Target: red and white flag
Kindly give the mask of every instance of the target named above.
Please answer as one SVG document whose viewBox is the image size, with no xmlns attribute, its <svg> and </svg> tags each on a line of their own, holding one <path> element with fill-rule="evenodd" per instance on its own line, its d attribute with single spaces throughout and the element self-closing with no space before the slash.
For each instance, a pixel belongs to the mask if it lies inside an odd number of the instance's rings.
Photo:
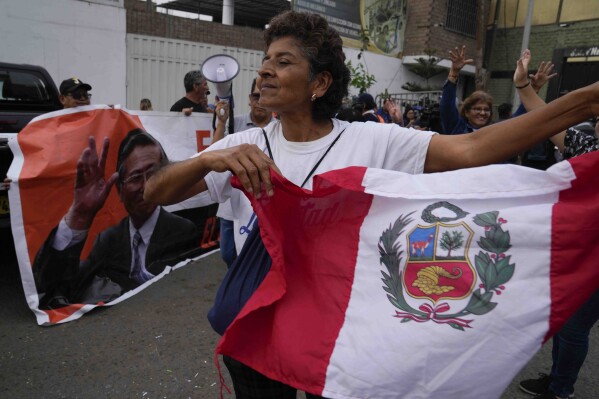
<svg viewBox="0 0 599 399">
<path fill-rule="evenodd" d="M 592 153 L 554 166 L 545 172 L 512 165 L 498 165 L 444 173 L 416 175 L 357 167 L 334 171 L 315 177 L 312 193 L 276 176 L 275 196 L 252 200 L 260 222 L 263 240 L 273 259 L 271 271 L 222 338 L 216 352 L 228 355 L 270 377 L 308 392 L 331 398 L 499 398 L 516 374 L 599 285 L 599 172 L 599 153 Z"/>
</svg>

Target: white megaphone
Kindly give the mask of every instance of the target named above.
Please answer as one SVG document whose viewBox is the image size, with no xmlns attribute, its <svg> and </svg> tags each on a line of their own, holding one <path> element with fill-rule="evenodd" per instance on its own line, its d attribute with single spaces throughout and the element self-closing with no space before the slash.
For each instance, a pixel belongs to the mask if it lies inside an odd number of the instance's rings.
<svg viewBox="0 0 599 399">
<path fill-rule="evenodd" d="M 237 75 L 240 69 L 237 60 L 231 56 L 223 54 L 214 55 L 206 59 L 202 65 L 201 71 L 206 80 L 215 84 L 216 94 L 220 100 L 231 102 L 232 98 L 232 81 Z"/>
</svg>

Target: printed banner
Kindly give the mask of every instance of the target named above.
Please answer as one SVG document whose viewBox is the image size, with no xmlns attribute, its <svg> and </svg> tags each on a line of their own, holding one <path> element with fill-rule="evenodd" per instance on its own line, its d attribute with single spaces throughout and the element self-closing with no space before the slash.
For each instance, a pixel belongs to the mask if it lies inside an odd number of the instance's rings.
<svg viewBox="0 0 599 399">
<path fill-rule="evenodd" d="M 45 325 L 74 320 L 95 307 L 115 304 L 138 292 L 191 259 L 218 248 L 218 225 L 215 218 L 217 207 L 206 193 L 176 205 L 162 208 L 143 202 L 143 188 L 146 180 L 158 167 L 164 156 L 173 161 L 185 159 L 208 146 L 212 139 L 211 126 L 212 116 L 208 114 L 194 114 L 189 117 L 174 113 L 131 111 L 99 105 L 94 105 L 49 113 L 34 119 L 9 144 L 15 157 L 7 176 L 13 180 L 9 193 L 12 230 L 27 302 L 36 315 L 38 324 Z M 164 155 L 154 141 L 139 141 L 135 138 L 142 130 L 151 134 L 164 148 Z M 99 159 L 105 138 L 109 140 L 106 162 L 102 169 Z M 106 195 L 104 189 L 118 169 L 121 176 Z M 95 138 L 96 150 L 90 149 L 90 136 Z M 81 230 L 74 226 L 87 225 Z M 137 230 L 139 238 L 132 237 Z"/>
<path fill-rule="evenodd" d="M 513 165 L 495 165 L 452 172 L 420 175 L 357 167 L 328 172 L 315 178 L 312 192 L 304 190 L 273 174 L 276 184 L 274 197 L 251 198 L 259 220 L 263 241 L 272 257 L 272 267 L 264 281 L 226 331 L 216 352 L 228 355 L 271 378 L 326 398 L 499 398 L 521 368 L 599 286 L 599 269 L 596 265 L 599 254 L 599 153 L 592 153 L 555 165 L 546 172 Z"/>
<path fill-rule="evenodd" d="M 356 48 L 362 48 L 364 36 L 369 38 L 368 51 L 379 53 L 395 57 L 403 57 L 405 28 L 407 20 L 407 0 L 394 1 L 384 0 L 364 0 L 359 2 L 347 0 L 294 0 L 291 7 L 297 11 L 321 14 L 331 26 L 335 28 L 344 39 L 344 45 Z"/>
</svg>

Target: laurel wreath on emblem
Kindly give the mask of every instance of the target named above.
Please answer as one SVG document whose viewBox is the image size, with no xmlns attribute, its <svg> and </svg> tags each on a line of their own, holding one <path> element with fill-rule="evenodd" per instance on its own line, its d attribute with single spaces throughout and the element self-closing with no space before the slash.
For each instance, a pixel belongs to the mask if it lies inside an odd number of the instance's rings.
<svg viewBox="0 0 599 399">
<path fill-rule="evenodd" d="M 510 263 L 511 255 L 507 255 L 507 251 L 511 248 L 509 231 L 504 230 L 502 226 L 508 221 L 499 217 L 498 210 L 475 215 L 472 219 L 474 223 L 484 228 L 485 232 L 478 242 L 481 250 L 475 257 L 475 263 L 476 271 L 481 283 L 473 293 L 467 305 L 457 313 L 447 314 L 442 314 L 450 309 L 446 303 L 440 304 L 436 309 L 425 303 L 416 309 L 409 305 L 404 297 L 400 267 L 403 261 L 404 251 L 398 239 L 404 232 L 405 227 L 413 221 L 410 216 L 413 212 L 406 215 L 400 215 L 397 220 L 384 231 L 379 239 L 378 247 L 380 256 L 380 261 L 386 268 L 388 272 L 382 271 L 383 288 L 387 293 L 387 297 L 391 304 L 400 310 L 395 317 L 401 318 L 402 323 L 411 321 L 424 322 L 431 320 L 439 324 L 447 324 L 458 330 L 465 331 L 465 328 L 471 328 L 470 323 L 474 320 L 464 320 L 463 316 L 474 315 L 481 316 L 496 308 L 497 303 L 492 301 L 495 294 L 500 295 L 505 288 L 504 284 L 510 280 L 515 270 L 515 263 Z M 431 212 L 429 206 L 423 213 L 423 220 L 427 211 Z M 456 209 L 465 214 L 462 210 L 452 205 L 452 210 Z M 433 204 L 437 209 L 441 203 Z"/>
</svg>

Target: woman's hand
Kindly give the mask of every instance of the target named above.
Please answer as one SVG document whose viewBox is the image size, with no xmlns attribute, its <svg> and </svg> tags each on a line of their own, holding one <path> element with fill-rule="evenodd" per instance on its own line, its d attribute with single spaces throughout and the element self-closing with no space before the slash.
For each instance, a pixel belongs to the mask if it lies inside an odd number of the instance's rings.
<svg viewBox="0 0 599 399">
<path fill-rule="evenodd" d="M 272 183 L 270 179 L 270 168 L 274 169 L 277 173 L 281 174 L 281 172 L 272 160 L 257 146 L 253 144 L 243 144 L 241 145 L 221 150 L 208 151 L 200 156 L 210 168 L 212 171 L 219 172 L 231 171 L 233 175 L 237 176 L 246 191 L 255 195 L 256 199 L 260 197 L 263 189 L 269 196 L 273 195 Z"/>
<path fill-rule="evenodd" d="M 515 86 L 520 87 L 526 85 L 528 81 L 527 76 L 528 78 L 528 68 L 531 58 L 531 52 L 527 49 L 522 52 L 521 57 L 517 61 L 517 65 L 516 69 L 514 73 L 513 81 Z"/>
<path fill-rule="evenodd" d="M 452 62 L 451 71 L 457 75 L 464 66 L 468 64 L 471 64 L 475 61 L 472 59 L 465 59 L 465 53 L 466 47 L 464 44 L 460 50 L 457 46 L 454 51 L 449 50 L 449 56 Z"/>
<path fill-rule="evenodd" d="M 542 60 L 536 73 L 537 74 L 530 74 L 529 76 L 531 80 L 531 84 L 534 90 L 538 93 L 543 86 L 553 77 L 557 76 L 557 72 L 553 73 L 554 64 L 549 61 L 546 62 Z"/>
<path fill-rule="evenodd" d="M 395 102 L 393 98 L 389 98 L 388 101 L 389 103 L 388 108 L 388 112 L 391 118 L 394 123 L 401 123 L 403 120 L 403 115 L 401 111 L 401 107 L 397 104 Z"/>
</svg>

